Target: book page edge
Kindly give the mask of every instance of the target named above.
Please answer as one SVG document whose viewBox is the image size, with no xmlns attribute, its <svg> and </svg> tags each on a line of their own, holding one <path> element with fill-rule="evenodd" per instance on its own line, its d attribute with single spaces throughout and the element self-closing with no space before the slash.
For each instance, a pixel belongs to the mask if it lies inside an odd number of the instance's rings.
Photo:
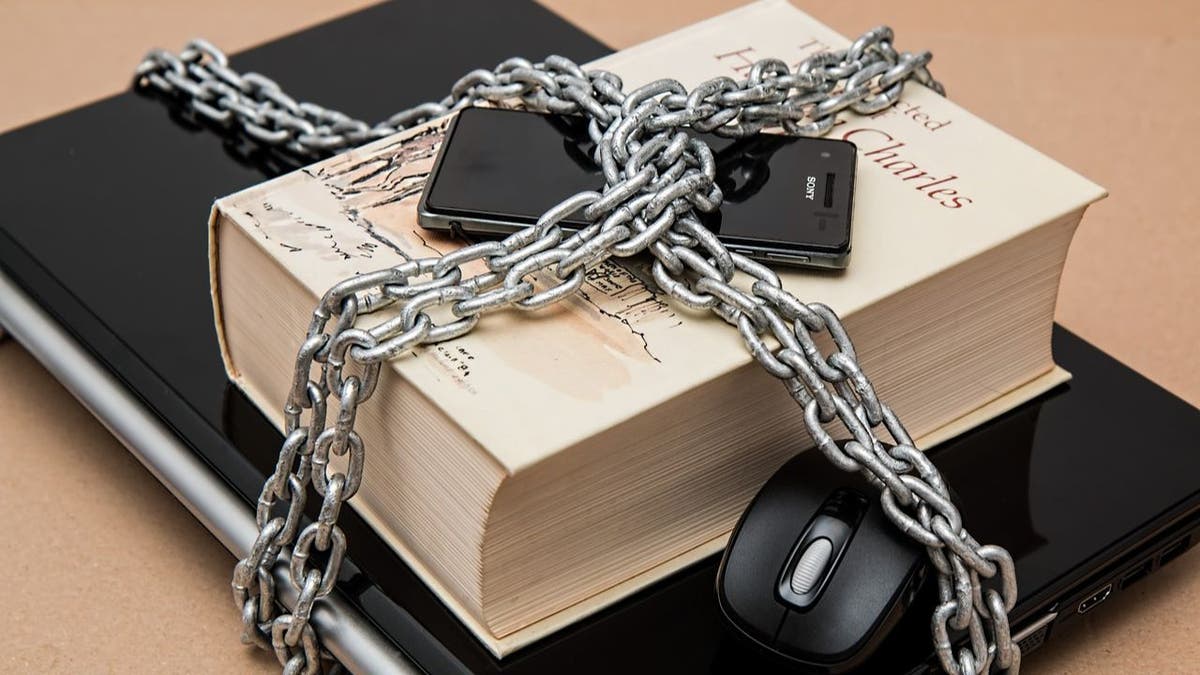
<svg viewBox="0 0 1200 675">
<path fill-rule="evenodd" d="M 1055 363 L 1047 372 L 975 409 L 956 419 L 949 422 L 917 439 L 918 446 L 926 452 L 941 444 L 1006 413 L 1048 391 L 1072 379 L 1071 373 Z"/>
<path fill-rule="evenodd" d="M 207 230 L 208 241 L 209 290 L 213 313 L 214 325 L 221 358 L 228 378 L 237 383 L 239 388 L 244 388 L 240 376 L 233 363 L 227 342 L 219 274 L 219 263 L 218 230 L 225 215 L 224 204 L 230 197 L 215 200 L 210 211 Z"/>
<path fill-rule="evenodd" d="M 451 609 L 477 638 L 499 659 L 575 623 L 645 588 L 682 569 L 722 550 L 728 540 L 729 532 L 725 532 L 702 544 L 586 599 L 501 638 L 494 636 L 467 614 L 462 608 L 452 605 Z M 977 426 L 981 423 L 999 416 L 1070 380 L 1072 374 L 1056 364 L 1051 364 L 1050 369 L 1025 383 L 956 419 L 916 439 L 917 446 L 926 451 Z M 422 570 L 419 574 L 429 583 L 428 571 Z"/>
</svg>

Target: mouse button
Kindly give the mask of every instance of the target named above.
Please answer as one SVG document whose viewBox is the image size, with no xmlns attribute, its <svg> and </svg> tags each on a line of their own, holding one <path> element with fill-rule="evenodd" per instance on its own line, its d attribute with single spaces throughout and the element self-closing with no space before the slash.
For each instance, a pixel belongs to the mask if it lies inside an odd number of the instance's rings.
<svg viewBox="0 0 1200 675">
<path fill-rule="evenodd" d="M 770 645 L 786 610 L 775 598 L 769 580 L 777 576 L 795 542 L 795 511 L 788 508 L 788 503 L 783 494 L 764 491 L 755 500 L 745 514 L 732 535 L 719 571 L 718 594 L 722 608 L 734 624 L 755 639 Z"/>
<path fill-rule="evenodd" d="M 867 644 L 866 636 L 856 630 L 853 604 L 852 600 L 837 608 L 830 608 L 826 603 L 816 606 L 809 612 L 790 611 L 784 619 L 777 633 L 774 646 L 777 651 L 791 658 L 811 665 L 835 669 L 840 669 L 868 655 L 862 653 L 862 647 Z"/>
<path fill-rule="evenodd" d="M 729 621 L 748 636 L 765 645 L 772 645 L 775 639 L 775 634 L 787 610 L 775 600 L 771 594 L 762 592 L 763 583 L 761 579 L 744 573 L 745 567 L 730 574 L 724 571 L 722 580 L 718 587 L 719 605 Z"/>
<path fill-rule="evenodd" d="M 858 574 L 894 580 L 891 585 L 899 584 L 912 572 L 926 563 L 927 557 L 925 548 L 905 534 L 888 518 L 879 502 L 875 501 L 866 512 L 848 551 L 863 567 Z"/>
<path fill-rule="evenodd" d="M 833 552 L 833 546 L 829 538 L 821 537 L 809 543 L 797 562 L 788 580 L 792 592 L 798 595 L 805 595 L 814 589 L 822 578 L 831 560 Z"/>
<path fill-rule="evenodd" d="M 839 562 L 840 557 L 852 534 L 850 525 L 836 518 L 823 514 L 818 514 L 797 541 L 783 568 L 777 572 L 777 597 L 792 609 L 804 611 L 817 602 Z"/>
<path fill-rule="evenodd" d="M 856 530 L 818 600 L 807 612 L 790 612 L 777 634 L 776 649 L 795 653 L 797 658 L 836 665 L 856 662 L 870 655 L 899 619 L 910 596 L 909 590 L 925 564 L 925 550 L 901 533 L 886 517 L 879 506 L 873 502 Z"/>
<path fill-rule="evenodd" d="M 747 519 L 739 527 L 731 541 L 721 565 L 717 587 L 719 603 L 722 610 L 734 625 L 751 637 L 767 645 L 771 644 L 786 611 L 775 599 L 764 579 L 775 575 L 780 561 L 787 553 L 774 550 L 779 542 L 768 540 L 769 529 L 756 527 Z"/>
<path fill-rule="evenodd" d="M 803 467 L 806 453 L 802 453 L 781 467 L 763 487 L 749 505 L 732 534 L 718 573 L 718 596 L 722 610 L 732 622 L 749 635 L 767 644 L 771 643 L 787 608 L 777 600 L 772 582 L 777 579 L 810 519 L 817 511 L 828 490 L 823 488 L 816 489 L 807 481 L 812 473 Z"/>
<path fill-rule="evenodd" d="M 869 656 L 877 642 L 877 633 L 891 621 L 892 612 L 888 601 L 893 595 L 883 587 L 890 585 L 886 577 L 872 574 L 870 560 L 857 556 L 852 549 L 858 536 L 847 547 L 816 602 L 803 611 L 790 611 L 781 625 L 776 637 L 775 649 L 797 659 L 829 668 L 845 668 Z"/>
<path fill-rule="evenodd" d="M 731 574 L 740 568 L 753 578 L 757 588 L 764 589 L 770 594 L 770 582 L 763 585 L 762 581 L 777 578 L 801 537 L 808 529 L 828 491 L 822 488 L 815 488 L 805 481 L 807 471 L 797 471 L 797 462 L 793 459 L 777 472 L 764 486 L 749 505 L 732 534 L 727 549 L 723 567 Z"/>
</svg>

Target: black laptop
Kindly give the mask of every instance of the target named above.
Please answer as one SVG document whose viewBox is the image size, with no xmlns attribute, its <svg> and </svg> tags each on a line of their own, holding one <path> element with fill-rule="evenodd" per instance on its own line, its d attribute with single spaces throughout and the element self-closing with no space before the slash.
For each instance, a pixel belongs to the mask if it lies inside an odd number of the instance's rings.
<svg viewBox="0 0 1200 675">
<path fill-rule="evenodd" d="M 280 435 L 225 377 L 213 328 L 208 283 L 205 219 L 212 201 L 293 167 L 295 163 L 218 132 L 153 98 L 125 93 L 0 136 L 0 322 L 54 372 L 236 553 L 253 537 L 253 505 L 280 443 Z M 978 538 L 1005 546 L 1015 557 L 1022 595 L 1011 618 L 1025 652 L 1034 650 L 1066 622 L 1093 610 L 1180 555 L 1200 537 L 1200 412 L 1065 330 L 1055 328 L 1055 359 L 1076 376 L 1070 383 L 931 451 L 961 499 L 961 510 Z M 495 673 L 786 672 L 788 668 L 758 653 L 723 625 L 714 595 L 717 558 L 702 561 L 575 625 L 500 660 L 477 642 L 396 554 L 353 513 L 342 513 L 350 547 L 332 603 L 313 617 L 336 655 L 355 670 Z M 355 118 L 377 119 L 420 101 L 439 98 L 460 73 L 519 53 L 535 58 L 557 52 L 586 63 L 610 50 L 533 2 L 468 3 L 463 0 L 424 0 L 378 6 L 235 56 L 232 66 L 270 74 L 301 99 L 336 103 Z M 934 670 L 926 611 L 917 606 L 870 664 L 872 672 Z"/>
</svg>

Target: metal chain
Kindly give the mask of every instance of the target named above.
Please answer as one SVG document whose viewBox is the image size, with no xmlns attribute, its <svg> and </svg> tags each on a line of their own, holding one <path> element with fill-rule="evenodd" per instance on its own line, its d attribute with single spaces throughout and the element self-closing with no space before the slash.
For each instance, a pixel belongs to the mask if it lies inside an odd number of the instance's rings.
<svg viewBox="0 0 1200 675">
<path fill-rule="evenodd" d="M 688 91 L 675 80 L 658 80 L 626 94 L 619 76 L 600 70 L 585 71 L 564 57 L 552 56 L 537 64 L 518 58 L 461 77 L 444 100 L 407 109 L 374 126 L 312 104 L 296 102 L 262 75 L 235 73 L 219 49 L 194 40 L 177 56 L 156 49 L 137 69 L 136 85 L 177 96 L 201 115 L 262 142 L 310 158 L 331 154 L 480 102 L 517 103 L 531 110 L 586 116 L 605 180 L 603 191 L 577 193 L 547 211 L 537 223 L 501 241 L 479 242 L 440 257 L 425 258 L 350 278 L 332 287 L 319 302 L 296 360 L 292 387 L 285 406 L 285 438 L 275 470 L 264 485 L 257 508 L 258 536 L 246 558 L 237 563 L 231 587 L 245 626 L 243 640 L 275 651 L 286 673 L 319 672 L 323 655 L 309 619 L 315 602 L 332 593 L 347 546 L 337 515 L 361 484 L 365 448 L 355 428 L 356 409 L 373 395 L 383 362 L 469 332 L 486 312 L 508 308 L 537 310 L 577 293 L 588 268 L 613 256 L 653 255 L 653 278 L 664 293 L 688 307 L 711 310 L 738 330 L 753 357 L 784 385 L 803 410 L 805 424 L 820 451 L 841 470 L 862 473 L 878 488 L 885 513 L 898 528 L 925 547 L 937 574 L 939 600 L 932 618 L 933 641 L 943 670 L 954 675 L 1019 669 L 1021 650 L 1012 640 L 1007 619 L 1018 595 L 1012 558 L 1002 547 L 979 544 L 966 530 L 939 470 L 920 452 L 894 412 L 879 399 L 838 316 L 827 305 L 803 302 L 784 289 L 774 271 L 726 248 L 697 218 L 697 211 L 714 211 L 722 201 L 711 148 L 682 129 L 741 137 L 770 127 L 806 137 L 827 133 L 842 109 L 868 115 L 895 103 L 910 78 L 942 92 L 926 67 L 932 55 L 896 52 L 889 27 L 866 32 L 847 49 L 813 55 L 794 70 L 775 58 L 757 62 L 742 81 L 718 76 Z M 291 614 L 278 611 L 272 568 L 290 554 L 288 579 L 299 595 Z M 309 484 L 323 501 L 316 521 L 302 527 Z M 591 225 L 577 231 L 565 231 L 558 222 L 580 209 Z M 387 307 L 391 315 L 371 328 L 358 328 L 358 317 Z M 489 271 L 466 278 L 463 265 L 481 260 Z M 851 440 L 836 442 L 827 428 L 841 424 Z M 455 318 L 439 325 L 429 313 L 436 307 Z M 834 348 L 825 355 L 815 340 L 827 333 Z M 331 469 L 330 456 L 346 456 L 346 471 Z M 314 551 L 326 560 L 323 567 L 312 563 Z M 953 644 L 965 634 L 967 644 L 955 651 Z M 330 396 L 338 400 L 331 423 Z"/>
</svg>

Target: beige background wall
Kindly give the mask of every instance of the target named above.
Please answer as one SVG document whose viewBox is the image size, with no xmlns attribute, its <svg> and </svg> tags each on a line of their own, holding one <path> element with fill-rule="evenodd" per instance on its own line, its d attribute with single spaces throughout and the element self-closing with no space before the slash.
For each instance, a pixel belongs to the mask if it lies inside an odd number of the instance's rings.
<svg viewBox="0 0 1200 675">
<path fill-rule="evenodd" d="M 934 71 L 959 103 L 1109 188 L 1113 197 L 1090 210 L 1071 249 L 1060 298 L 1058 320 L 1184 398 L 1200 405 L 1200 318 L 1195 303 L 1200 286 L 1200 190 L 1195 188 L 1200 97 L 1189 83 L 1200 53 L 1197 4 L 1164 0 L 1131 3 L 1049 0 L 994 3 L 874 0 L 850 3 L 802 1 L 796 4 L 848 35 L 885 22 L 896 28 L 901 48 L 934 50 Z M 227 591 L 232 557 L 12 340 L 0 344 L 0 505 L 5 543 L 0 548 L 0 568 L 7 572 L 0 621 L 0 670 L 7 672 L 270 672 L 275 659 L 237 644 L 238 621 Z M 121 91 L 131 69 L 148 46 L 180 47 L 191 36 L 204 36 L 232 52 L 371 3 L 360 0 L 157 2 L 149 0 L 0 0 L 0 131 Z M 1200 554 L 1192 553 L 1066 631 L 1026 664 L 1033 673 L 1200 672 Z M 544 0 L 545 4 L 613 46 L 626 46 L 738 5 L 736 0 L 664 2 Z M 1136 461 L 1136 439 L 1131 439 L 1131 461 Z"/>
</svg>

